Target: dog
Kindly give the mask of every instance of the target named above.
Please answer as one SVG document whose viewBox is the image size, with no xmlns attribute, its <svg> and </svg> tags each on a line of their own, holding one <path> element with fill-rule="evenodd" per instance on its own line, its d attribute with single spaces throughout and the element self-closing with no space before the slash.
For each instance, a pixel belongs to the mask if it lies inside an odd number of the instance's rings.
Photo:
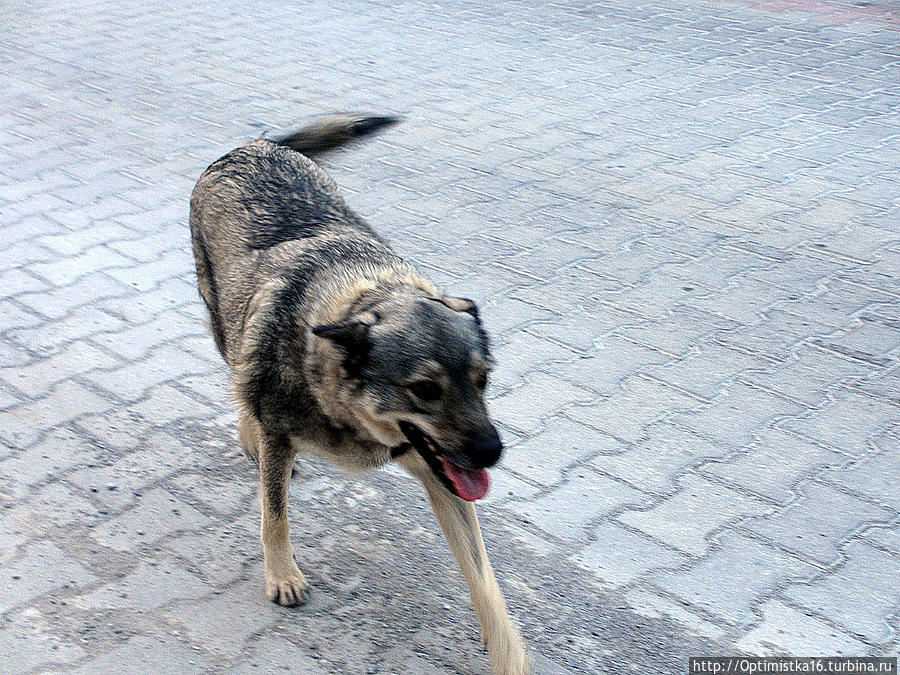
<svg viewBox="0 0 900 675">
<path fill-rule="evenodd" d="M 504 675 L 530 673 L 530 658 L 508 612 L 487 556 L 473 503 L 488 493 L 488 469 L 500 459 L 503 444 L 486 410 L 484 395 L 493 360 L 475 302 L 445 295 L 392 250 L 343 200 L 337 186 L 311 157 L 397 123 L 395 117 L 341 114 L 326 116 L 298 130 L 270 140 L 260 139 L 229 152 L 209 166 L 196 183 L 190 199 L 190 226 L 200 294 L 206 305 L 215 345 L 229 366 L 238 410 L 238 436 L 245 453 L 258 463 L 266 595 L 281 606 L 303 605 L 311 588 L 295 561 L 289 536 L 288 488 L 296 453 L 311 452 L 353 471 L 370 470 L 395 460 L 421 482 L 466 582 L 494 671 Z"/>
</svg>

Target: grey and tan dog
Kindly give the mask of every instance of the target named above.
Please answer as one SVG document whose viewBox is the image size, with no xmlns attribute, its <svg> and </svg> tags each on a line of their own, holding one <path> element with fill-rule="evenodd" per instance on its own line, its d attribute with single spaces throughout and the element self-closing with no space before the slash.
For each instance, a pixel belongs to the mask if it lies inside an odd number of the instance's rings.
<svg viewBox="0 0 900 675">
<path fill-rule="evenodd" d="M 510 675 L 530 672 L 529 657 L 508 613 L 486 554 L 473 502 L 488 493 L 487 468 L 498 462 L 503 446 L 485 408 L 484 393 L 493 358 L 474 302 L 446 296 L 401 258 L 344 202 L 334 182 L 309 157 L 395 123 L 395 118 L 335 114 L 279 139 L 256 141 L 234 150 L 212 164 L 198 180 L 191 197 L 190 221 L 200 292 L 209 311 L 215 343 L 231 369 L 239 413 L 239 437 L 245 452 L 259 464 L 266 595 L 285 607 L 305 603 L 310 587 L 293 557 L 287 511 L 288 487 L 295 455 L 300 451 L 313 452 L 351 470 L 366 470 L 396 460 L 422 482 L 469 589 L 494 671 Z"/>
</svg>

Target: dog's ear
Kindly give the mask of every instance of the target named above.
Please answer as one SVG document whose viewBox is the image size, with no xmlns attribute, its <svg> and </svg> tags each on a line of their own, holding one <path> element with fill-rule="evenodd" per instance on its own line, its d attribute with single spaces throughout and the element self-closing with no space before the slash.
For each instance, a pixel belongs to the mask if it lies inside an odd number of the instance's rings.
<svg viewBox="0 0 900 675">
<path fill-rule="evenodd" d="M 433 299 L 443 304 L 454 311 L 464 312 L 469 314 L 480 322 L 480 316 L 477 306 L 473 300 L 466 298 L 462 298 L 447 296 Z"/>
<path fill-rule="evenodd" d="M 362 321 L 349 320 L 335 323 L 318 325 L 312 328 L 313 335 L 325 338 L 349 351 L 353 351 L 368 343 L 368 334 L 370 325 Z"/>
<path fill-rule="evenodd" d="M 358 374 L 365 362 L 368 355 L 370 346 L 369 337 L 369 330 L 374 320 L 369 321 L 370 317 L 364 317 L 360 319 L 351 319 L 339 322 L 312 327 L 312 334 L 326 339 L 342 349 L 344 353 L 343 366 L 349 375 Z"/>
</svg>

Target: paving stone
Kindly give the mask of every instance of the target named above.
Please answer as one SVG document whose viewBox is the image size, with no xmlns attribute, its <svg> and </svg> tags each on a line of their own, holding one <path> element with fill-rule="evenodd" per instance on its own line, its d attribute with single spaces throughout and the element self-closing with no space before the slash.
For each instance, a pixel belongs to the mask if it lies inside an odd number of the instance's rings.
<svg viewBox="0 0 900 675">
<path fill-rule="evenodd" d="M 149 668 L 153 672 L 168 675 L 188 675 L 204 671 L 208 665 L 200 654 L 190 649 L 171 635 L 133 637 L 120 646 L 88 662 L 73 672 L 85 675 L 102 672 L 113 672 L 131 675 L 145 674 Z"/>
<path fill-rule="evenodd" d="M 3 511 L 0 511 L 0 522 L 4 526 L 0 534 L 0 562 L 5 563 L 15 557 L 18 551 L 26 545 L 34 535 L 32 529 L 18 517 L 15 508 L 14 496 L 4 491 L 2 497 Z"/>
<path fill-rule="evenodd" d="M 705 474 L 711 474 L 729 483 L 740 486 L 746 490 L 781 503 L 789 501 L 796 495 L 796 486 L 804 479 L 816 474 L 820 474 L 820 470 L 842 466 L 849 460 L 846 456 L 811 443 L 805 439 L 778 429 L 766 429 L 757 436 L 754 441 L 732 458 L 707 463 L 700 470 Z"/>
<path fill-rule="evenodd" d="M 29 672 L 41 666 L 52 664 L 68 664 L 79 660 L 86 655 L 82 648 L 54 634 L 54 627 L 36 610 L 3 622 L 3 630 L 0 634 L 0 671 L 13 675 Z"/>
<path fill-rule="evenodd" d="M 220 526 L 201 533 L 186 533 L 169 539 L 163 544 L 164 548 L 189 561 L 196 573 L 210 584 L 216 586 L 233 584 L 247 575 L 246 566 L 262 561 L 262 549 L 259 539 L 259 519 L 256 513 L 247 513 L 233 521 L 220 523 Z M 260 587 L 257 591 L 264 594 L 264 588 Z M 248 490 L 252 493 L 252 488 L 248 485 Z"/>
<path fill-rule="evenodd" d="M 740 330 L 723 331 L 716 336 L 719 341 L 739 349 L 747 350 L 765 357 L 782 360 L 789 358 L 797 344 L 813 336 L 828 334 L 835 331 L 836 327 L 821 322 L 817 319 L 804 317 L 784 311 L 778 307 L 765 312 L 762 319 L 754 325 Z"/>
<path fill-rule="evenodd" d="M 548 486 L 561 481 L 563 472 L 583 459 L 599 452 L 606 453 L 619 452 L 625 448 L 620 442 L 591 428 L 568 419 L 554 416 L 547 422 L 546 429 L 509 448 L 503 458 L 503 466 L 510 469 L 532 481 Z"/>
<path fill-rule="evenodd" d="M 900 379 L 900 367 L 895 367 L 890 370 L 877 373 L 869 373 L 867 377 L 859 379 L 853 384 L 853 388 L 887 400 L 893 400 L 895 392 L 899 390 L 898 382 Z"/>
<path fill-rule="evenodd" d="M 686 559 L 683 555 L 666 548 L 649 537 L 634 533 L 614 523 L 604 522 L 592 531 L 591 535 L 596 540 L 573 558 L 578 564 L 592 571 L 598 576 L 600 583 L 606 586 L 619 587 L 630 584 L 651 570 L 676 567 Z"/>
<path fill-rule="evenodd" d="M 760 607 L 763 618 L 762 623 L 745 635 L 736 644 L 737 649 L 750 654 L 771 656 L 794 655 L 805 653 L 828 654 L 838 656 L 860 656 L 870 653 L 866 644 L 830 627 L 821 621 L 787 605 L 778 600 L 770 600 Z"/>
<path fill-rule="evenodd" d="M 687 306 L 680 306 L 672 309 L 671 313 L 660 318 L 635 325 L 618 328 L 616 332 L 631 340 L 647 345 L 675 357 L 685 356 L 696 345 L 702 343 L 707 336 L 717 331 L 737 328 L 739 324 L 718 315 Z"/>
<path fill-rule="evenodd" d="M 233 672 L 237 675 L 250 675 L 254 673 L 302 672 L 311 675 L 324 675 L 330 672 L 327 665 L 315 659 L 302 648 L 276 635 L 265 635 L 259 641 L 255 648 L 253 656 L 245 663 Z M 416 662 L 415 668 L 406 672 L 429 672 Z M 437 673 L 442 672 L 435 669 L 431 672 Z M 410 665 L 408 660 L 404 665 Z"/>
<path fill-rule="evenodd" d="M 182 473 L 172 478 L 170 484 L 178 488 L 193 499 L 199 500 L 207 507 L 224 515 L 232 514 L 237 511 L 247 510 L 256 497 L 255 482 L 256 467 L 248 460 L 244 460 L 247 466 L 248 481 L 235 480 L 232 475 L 222 475 L 212 467 L 186 474 Z"/>
<path fill-rule="evenodd" d="M 140 291 L 151 291 L 166 279 L 178 274 L 185 274 L 185 270 L 190 269 L 190 254 L 182 249 L 163 253 L 157 260 L 137 265 L 111 267 L 105 271 L 120 282 L 131 286 Z"/>
<path fill-rule="evenodd" d="M 897 521 L 887 524 L 872 524 L 866 531 L 862 538 L 868 543 L 880 549 L 890 553 L 896 556 L 900 556 L 900 530 L 896 529 Z"/>
<path fill-rule="evenodd" d="M 680 481 L 679 491 L 647 510 L 629 510 L 617 516 L 620 521 L 676 548 L 692 555 L 701 555 L 708 549 L 710 537 L 723 526 L 764 512 L 767 507 L 757 500 L 693 475 L 688 475 Z"/>
<path fill-rule="evenodd" d="M 95 342 L 107 348 L 127 360 L 138 360 L 151 350 L 166 341 L 193 334 L 205 334 L 205 327 L 189 319 L 173 310 L 161 313 L 150 321 L 139 325 L 131 326 L 117 332 L 109 330 L 93 338 Z"/>
<path fill-rule="evenodd" d="M 112 240 L 126 238 L 133 236 L 130 230 L 114 223 L 103 223 L 82 229 L 41 236 L 38 240 L 41 245 L 59 252 L 68 256 L 77 255 L 94 246 L 106 244 Z"/>
<path fill-rule="evenodd" d="M 535 432 L 540 428 L 543 419 L 574 403 L 588 401 L 594 396 L 585 389 L 576 387 L 557 377 L 541 373 L 535 373 L 526 379 L 525 383 L 510 392 L 490 401 L 489 407 L 495 416 L 516 429 L 529 432 Z"/>
<path fill-rule="evenodd" d="M 877 449 L 877 453 L 861 459 L 850 466 L 836 467 L 822 474 L 823 478 L 847 489 L 900 512 L 900 497 L 896 489 L 896 473 L 898 462 L 897 452 L 900 447 L 900 442 L 896 437 L 885 436 L 876 438 L 872 443 Z"/>
<path fill-rule="evenodd" d="M 72 381 L 65 381 L 54 387 L 46 397 L 32 403 L 23 404 L 2 412 L 3 423 L 0 427 L 0 436 L 8 439 L 12 444 L 23 447 L 37 441 L 48 422 L 54 426 L 62 426 L 86 413 L 101 413 L 112 407 L 112 403 L 106 399 L 100 398 L 84 387 Z"/>
<path fill-rule="evenodd" d="M 840 546 L 845 540 L 871 522 L 888 522 L 893 515 L 891 511 L 868 504 L 828 486 L 813 482 L 804 483 L 801 495 L 796 503 L 762 518 L 755 518 L 744 523 L 743 528 L 778 543 L 783 547 L 824 565 L 832 565 L 840 554 Z"/>
<path fill-rule="evenodd" d="M 38 398 L 59 382 L 98 368 L 103 368 L 118 365 L 119 361 L 86 342 L 73 342 L 54 355 L 43 359 L 37 359 L 28 365 L 0 369 L 0 377 L 30 398 Z"/>
<path fill-rule="evenodd" d="M 778 398 L 765 391 L 747 386 L 740 383 L 735 383 L 727 387 L 711 404 L 696 412 L 685 412 L 677 414 L 673 419 L 678 423 L 711 437 L 720 442 L 738 446 L 750 441 L 754 433 L 761 431 L 780 418 L 795 415 L 803 411 L 801 407 Z"/>
<path fill-rule="evenodd" d="M 847 272 L 847 265 L 828 257 L 820 255 L 818 251 L 807 249 L 791 249 L 789 254 L 781 255 L 775 242 L 768 242 L 777 250 L 764 253 L 779 260 L 778 264 L 768 266 L 763 269 L 753 270 L 747 273 L 748 277 L 783 289 L 795 294 L 813 294 L 819 290 L 819 286 L 837 274 Z M 783 226 L 798 232 L 795 223 Z M 807 239 L 814 236 L 813 231 L 806 232 Z M 756 243 L 761 243 L 757 236 Z"/>
<path fill-rule="evenodd" d="M 829 336 L 821 340 L 822 346 L 857 359 L 878 364 L 884 364 L 889 360 L 893 360 L 890 352 L 895 352 L 900 344 L 900 324 L 897 320 L 876 314 L 863 314 L 859 316 L 860 324 L 852 327 L 841 334 Z"/>
<path fill-rule="evenodd" d="M 95 530 L 94 536 L 98 542 L 115 549 L 127 551 L 142 543 L 150 543 L 168 534 L 184 530 L 200 529 L 208 525 L 211 521 L 193 508 L 162 489 L 153 489 L 141 497 L 135 508 L 107 522 Z"/>
<path fill-rule="evenodd" d="M 671 251 L 656 247 L 644 242 L 638 241 L 630 244 L 614 254 L 597 257 L 595 251 L 593 256 L 584 255 L 584 259 L 579 263 L 579 267 L 593 272 L 601 276 L 615 278 L 631 284 L 640 283 L 645 274 L 664 265 L 673 265 L 686 262 L 690 258 L 679 252 Z"/>
<path fill-rule="evenodd" d="M 141 426 L 141 418 L 130 410 L 123 407 L 101 413 L 89 413 L 80 417 L 74 426 L 84 432 L 87 440 L 102 448 L 118 448 L 121 452 L 136 446 L 146 431 Z"/>
<path fill-rule="evenodd" d="M 575 350 L 586 352 L 592 349 L 596 340 L 616 329 L 619 325 L 640 323 L 643 319 L 639 315 L 604 304 L 589 307 L 577 307 L 564 317 L 555 318 L 551 321 L 539 321 L 529 325 L 527 331 L 556 341 L 566 345 Z"/>
<path fill-rule="evenodd" d="M 866 441 L 881 431 L 896 424 L 896 407 L 887 402 L 850 391 L 841 391 L 835 395 L 834 401 L 820 410 L 801 419 L 789 420 L 784 424 L 785 428 L 801 433 L 828 446 L 832 446 L 854 456 L 861 456 L 867 452 Z"/>
<path fill-rule="evenodd" d="M 723 385 L 736 377 L 745 370 L 767 368 L 768 363 L 743 353 L 714 344 L 703 344 L 695 352 L 684 358 L 674 362 L 648 369 L 648 374 L 679 388 L 707 398 L 712 398 L 721 391 Z"/>
<path fill-rule="evenodd" d="M 794 350 L 793 358 L 777 367 L 743 374 L 740 379 L 778 393 L 811 407 L 820 407 L 826 402 L 828 394 L 843 382 L 861 377 L 872 371 L 871 365 L 841 356 L 820 348 L 801 345 Z"/>
<path fill-rule="evenodd" d="M 705 296 L 713 290 L 679 275 L 681 270 L 673 271 L 664 270 L 655 272 L 643 283 L 635 289 L 623 292 L 617 299 L 617 303 L 625 309 L 649 318 L 656 316 L 679 305 L 689 303 L 695 296 Z M 715 305 L 709 309 L 728 318 L 733 318 L 726 312 L 719 311 L 722 307 Z M 691 302 L 692 306 L 703 308 L 703 304 Z"/>
<path fill-rule="evenodd" d="M 761 268 L 768 269 L 774 265 L 773 261 L 764 259 L 729 242 L 721 242 L 706 249 L 705 255 L 693 257 L 688 261 L 673 268 L 672 272 L 684 279 L 704 285 L 710 293 L 719 289 L 726 290 L 733 280 L 740 280 L 741 284 L 746 279 L 751 279 L 753 274 Z"/>
<path fill-rule="evenodd" d="M 640 440 L 644 428 L 653 422 L 668 416 L 680 408 L 691 408 L 698 405 L 697 401 L 662 384 L 642 377 L 633 377 L 624 381 L 618 392 L 614 395 L 587 407 L 578 406 L 567 411 L 567 416 L 600 430 L 626 442 Z"/>
<path fill-rule="evenodd" d="M 233 656 L 241 652 L 244 645 L 252 635 L 283 618 L 290 609 L 282 608 L 268 600 L 265 595 L 261 572 L 251 581 L 240 582 L 209 598 L 199 601 L 192 601 L 179 607 L 171 607 L 166 612 L 170 619 L 183 625 L 191 640 L 205 649 L 214 653 Z"/>
<path fill-rule="evenodd" d="M 792 294 L 788 291 L 748 278 L 739 281 L 733 281 L 731 287 L 722 292 L 708 295 L 690 300 L 689 304 L 693 307 L 719 314 L 727 318 L 740 323 L 752 323 L 771 306 L 783 300 L 789 299 Z"/>
<path fill-rule="evenodd" d="M 53 430 L 37 443 L 29 447 L 14 450 L 0 462 L 0 473 L 13 483 L 25 486 L 31 486 L 48 478 L 56 476 L 72 467 L 95 460 L 98 455 L 98 449 L 73 432 L 63 428 Z"/>
<path fill-rule="evenodd" d="M 605 474 L 613 476 L 645 491 L 660 494 L 668 493 L 675 489 L 677 477 L 683 475 L 688 468 L 707 459 L 715 459 L 729 452 L 729 448 L 703 438 L 694 433 L 668 423 L 652 424 L 643 437 L 617 452 L 605 452 L 591 459 L 590 465 Z"/>
<path fill-rule="evenodd" d="M 17 267 L 13 267 L 0 271 L 0 292 L 3 298 L 12 297 L 18 297 L 31 292 L 45 291 L 51 286 L 46 282 L 31 274 L 25 270 Z M 11 322 L 7 324 L 4 322 L 6 327 L 16 325 Z"/>
<path fill-rule="evenodd" d="M 565 373 L 567 377 L 579 382 L 600 394 L 609 394 L 617 388 L 621 380 L 635 373 L 649 371 L 651 366 L 669 361 L 669 356 L 650 348 L 645 347 L 617 336 L 607 336 L 596 341 L 594 350 L 587 356 L 578 359 L 557 368 Z"/>
<path fill-rule="evenodd" d="M 54 319 L 61 319 L 84 305 L 101 303 L 104 299 L 121 295 L 127 289 L 100 272 L 86 273 L 70 284 L 57 287 L 51 290 L 32 293 L 27 293 L 17 296 L 18 301 L 40 315 Z"/>
<path fill-rule="evenodd" d="M 17 329 L 10 332 L 10 336 L 20 345 L 35 353 L 48 354 L 59 349 L 68 343 L 79 340 L 91 335 L 101 334 L 121 328 L 121 321 L 106 313 L 89 306 L 84 306 L 69 314 L 62 320 L 36 328 Z"/>
<path fill-rule="evenodd" d="M 491 374 L 491 385 L 507 388 L 517 386 L 528 372 L 542 366 L 554 371 L 558 363 L 570 362 L 576 358 L 576 353 L 559 345 L 526 332 L 517 332 L 503 345 L 493 351 L 497 366 Z"/>
<path fill-rule="evenodd" d="M 112 314 L 120 317 L 131 324 L 141 324 L 151 320 L 158 315 L 170 309 L 175 309 L 188 303 L 195 302 L 198 295 L 196 288 L 188 281 L 180 278 L 171 278 L 163 281 L 152 291 L 124 294 L 120 292 L 117 296 L 108 298 L 99 303 L 100 307 Z M 125 288 L 123 284 L 119 284 L 119 288 Z"/>
<path fill-rule="evenodd" d="M 34 536 L 40 537 L 57 533 L 57 528 L 70 528 L 77 523 L 80 526 L 90 526 L 100 520 L 103 515 L 96 505 L 68 486 L 52 482 L 48 484 L 31 488 L 26 497 L 18 499 L 10 510 L 10 516 L 19 525 Z"/>
<path fill-rule="evenodd" d="M 780 304 L 779 308 L 816 322 L 822 322 L 838 327 L 851 325 L 853 315 L 875 303 L 891 303 L 892 297 L 877 290 L 866 288 L 839 280 L 830 281 L 815 296 L 792 299 Z"/>
<path fill-rule="evenodd" d="M 726 532 L 719 539 L 719 547 L 698 564 L 686 569 L 653 574 L 651 578 L 659 587 L 688 603 L 714 615 L 733 625 L 746 625 L 756 621 L 756 616 L 750 609 L 755 602 L 789 580 L 809 578 L 819 572 L 816 568 L 760 543 L 732 532 Z"/>
<path fill-rule="evenodd" d="M 653 619 L 663 617 L 672 620 L 685 627 L 693 633 L 717 640 L 723 639 L 725 632 L 722 627 L 704 619 L 694 612 L 687 610 L 682 601 L 674 601 L 656 592 L 647 591 L 640 588 L 632 588 L 625 593 L 625 598 L 628 603 L 639 615 Z"/>
<path fill-rule="evenodd" d="M 74 256 L 67 256 L 49 263 L 31 265 L 29 269 L 43 278 L 56 285 L 64 285 L 72 283 L 85 272 L 108 269 L 114 267 L 126 267 L 133 266 L 133 261 L 118 254 L 106 246 L 100 245 Z"/>
<path fill-rule="evenodd" d="M 9 563 L 1 571 L 3 582 L 0 586 L 0 613 L 4 613 L 14 607 L 31 603 L 34 598 L 50 591 L 62 588 L 87 584 L 95 580 L 94 576 L 79 563 L 71 559 L 58 547 L 46 542 L 39 542 L 29 547 L 24 556 Z"/>
<path fill-rule="evenodd" d="M 144 609 L 155 609 L 174 601 L 198 598 L 210 593 L 213 589 L 191 574 L 176 567 L 165 561 L 151 562 L 141 561 L 134 572 L 120 581 L 105 585 L 90 593 L 76 597 L 71 601 L 82 607 L 90 609 L 123 608 L 138 606 Z"/>
<path fill-rule="evenodd" d="M 839 233 L 826 238 L 817 244 L 824 251 L 866 262 L 872 261 L 880 249 L 897 240 L 896 234 L 878 228 L 860 224 L 856 224 Z"/>
<path fill-rule="evenodd" d="M 799 605 L 831 618 L 837 623 L 872 642 L 878 643 L 890 639 L 893 632 L 888 625 L 890 616 L 894 613 L 898 597 L 896 581 L 897 558 L 859 542 L 851 542 L 844 551 L 848 562 L 833 573 L 807 584 L 793 584 L 783 594 Z"/>
<path fill-rule="evenodd" d="M 213 409 L 169 385 L 160 385 L 149 392 L 145 399 L 131 406 L 131 410 L 156 423 L 173 423 L 185 419 L 206 419 L 211 416 Z"/>
<path fill-rule="evenodd" d="M 549 319 L 554 316 L 552 312 L 520 300 L 516 298 L 503 298 L 503 299 L 485 303 L 479 312 L 484 315 L 486 328 L 493 336 L 502 337 L 511 334 L 514 330 L 532 322 Z"/>
<path fill-rule="evenodd" d="M 627 504 L 639 504 L 647 499 L 642 493 L 612 479 L 597 475 L 588 470 L 575 470 L 567 480 L 552 492 L 524 503 L 512 502 L 509 507 L 546 532 L 562 539 L 577 540 L 581 535 L 583 528 L 593 521 Z M 567 506 L 560 508 L 561 503 Z"/>
<path fill-rule="evenodd" d="M 123 400 L 135 401 L 143 396 L 146 391 L 155 385 L 172 380 L 179 380 L 192 373 L 203 373 L 208 371 L 209 364 L 172 345 L 165 345 L 153 351 L 140 361 L 117 367 L 113 370 L 108 367 L 119 363 L 107 364 L 105 370 L 92 373 L 85 377 Z"/>
<path fill-rule="evenodd" d="M 9 321 L 9 325 L 19 328 L 32 328 L 44 323 L 44 319 L 32 311 L 24 308 L 16 300 L 4 300 L 0 302 L 5 320 Z M 22 359 L 23 362 L 31 360 L 27 357 Z M 19 350 L 24 354 L 25 350 Z"/>
</svg>

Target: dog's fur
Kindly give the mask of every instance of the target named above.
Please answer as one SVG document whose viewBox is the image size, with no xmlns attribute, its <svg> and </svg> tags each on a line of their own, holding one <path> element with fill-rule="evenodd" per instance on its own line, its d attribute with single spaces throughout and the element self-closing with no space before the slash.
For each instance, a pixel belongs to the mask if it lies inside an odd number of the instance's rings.
<svg viewBox="0 0 900 675">
<path fill-rule="evenodd" d="M 487 337 L 471 300 L 447 297 L 400 257 L 343 201 L 334 182 L 308 157 L 396 122 L 394 118 L 336 114 L 274 141 L 259 140 L 230 152 L 210 166 L 199 179 L 191 196 L 190 221 L 200 292 L 209 311 L 214 342 L 231 369 L 239 413 L 239 442 L 259 467 L 266 591 L 269 599 L 286 606 L 305 603 L 310 587 L 293 558 L 287 514 L 288 485 L 296 452 L 309 450 L 353 470 L 371 469 L 395 459 L 422 482 L 468 587 L 496 673 L 515 675 L 530 672 L 528 655 L 507 611 L 486 554 L 473 503 L 462 500 L 445 470 L 448 462 L 469 476 L 498 461 L 502 445 L 485 409 L 484 388 L 492 364 Z"/>
</svg>

